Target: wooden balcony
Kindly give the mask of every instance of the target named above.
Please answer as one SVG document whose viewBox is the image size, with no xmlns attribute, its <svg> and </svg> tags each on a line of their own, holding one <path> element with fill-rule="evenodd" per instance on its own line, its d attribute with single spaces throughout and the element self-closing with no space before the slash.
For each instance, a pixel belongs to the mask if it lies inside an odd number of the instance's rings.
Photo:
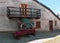
<svg viewBox="0 0 60 43">
<path fill-rule="evenodd" d="M 23 17 L 30 18 L 40 18 L 41 16 L 41 10 L 40 9 L 30 8 L 25 8 L 13 7 L 7 7 L 7 15 L 9 19 L 12 18 L 25 18 Z"/>
</svg>

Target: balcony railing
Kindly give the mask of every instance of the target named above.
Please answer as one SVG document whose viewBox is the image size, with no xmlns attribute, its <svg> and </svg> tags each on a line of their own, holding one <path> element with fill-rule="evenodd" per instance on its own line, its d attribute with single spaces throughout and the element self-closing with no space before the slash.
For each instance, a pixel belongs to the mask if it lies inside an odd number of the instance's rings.
<svg viewBox="0 0 60 43">
<path fill-rule="evenodd" d="M 40 9 L 30 8 L 25 8 L 13 7 L 7 7 L 7 14 L 8 18 L 12 18 L 17 17 L 21 18 L 21 17 L 34 18 L 40 18 L 41 14 L 41 10 Z"/>
</svg>

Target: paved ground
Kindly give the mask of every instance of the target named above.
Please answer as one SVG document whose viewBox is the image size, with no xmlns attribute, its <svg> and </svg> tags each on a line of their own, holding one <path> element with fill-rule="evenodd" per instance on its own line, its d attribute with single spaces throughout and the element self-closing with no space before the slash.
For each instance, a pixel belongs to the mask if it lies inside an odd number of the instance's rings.
<svg viewBox="0 0 60 43">
<path fill-rule="evenodd" d="M 57 36 L 52 38 L 48 40 L 46 40 L 42 43 L 60 43 L 60 35 Z"/>
<path fill-rule="evenodd" d="M 0 33 L 0 43 L 29 43 L 33 41 L 42 39 L 55 37 L 56 36 L 60 34 L 60 30 L 55 30 L 57 31 L 49 32 L 36 32 L 36 35 L 34 36 L 30 35 L 29 37 L 21 37 L 21 39 L 19 40 L 15 40 L 13 37 L 12 33 Z"/>
</svg>

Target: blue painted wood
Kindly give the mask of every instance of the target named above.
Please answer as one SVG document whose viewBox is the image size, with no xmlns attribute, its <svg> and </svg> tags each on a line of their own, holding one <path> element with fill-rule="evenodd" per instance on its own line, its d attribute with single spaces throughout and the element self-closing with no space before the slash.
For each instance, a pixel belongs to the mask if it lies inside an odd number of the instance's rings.
<svg viewBox="0 0 60 43">
<path fill-rule="evenodd" d="M 26 18 L 22 18 L 21 21 L 26 24 L 28 28 L 32 28 L 34 25 L 34 24 L 30 19 Z"/>
</svg>

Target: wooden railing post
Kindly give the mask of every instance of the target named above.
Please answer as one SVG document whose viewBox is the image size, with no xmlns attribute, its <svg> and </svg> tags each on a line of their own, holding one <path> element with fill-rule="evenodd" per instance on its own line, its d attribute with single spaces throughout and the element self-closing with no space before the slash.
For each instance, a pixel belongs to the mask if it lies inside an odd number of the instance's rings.
<svg viewBox="0 0 60 43">
<path fill-rule="evenodd" d="M 10 14 L 10 11 L 8 7 L 7 8 L 7 14 L 8 18 Z"/>
<path fill-rule="evenodd" d="M 40 18 L 41 14 L 41 10 L 39 9 L 30 8 L 26 8 L 14 7 L 7 7 L 7 16 L 10 17 L 20 17 L 18 18 L 22 17 L 33 18 Z M 18 10 L 15 10 L 16 9 Z M 17 12 L 17 13 L 16 14 L 16 12 Z M 26 14 L 27 14 L 27 15 L 26 16 Z"/>
</svg>

